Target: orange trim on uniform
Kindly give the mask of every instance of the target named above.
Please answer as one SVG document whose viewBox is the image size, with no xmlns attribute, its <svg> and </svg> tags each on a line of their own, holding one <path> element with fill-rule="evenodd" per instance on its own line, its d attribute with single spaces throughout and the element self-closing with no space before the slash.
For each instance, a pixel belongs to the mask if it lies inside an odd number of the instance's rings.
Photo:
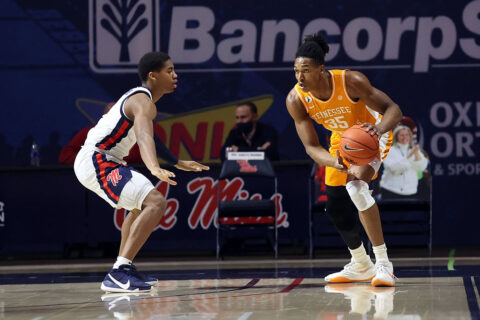
<svg viewBox="0 0 480 320">
<path fill-rule="evenodd" d="M 294 88 L 296 92 L 298 97 L 302 103 L 305 109 L 308 115 L 308 107 L 307 103 L 304 98 L 304 97 L 299 90 L 299 84 L 297 83 Z"/>
</svg>

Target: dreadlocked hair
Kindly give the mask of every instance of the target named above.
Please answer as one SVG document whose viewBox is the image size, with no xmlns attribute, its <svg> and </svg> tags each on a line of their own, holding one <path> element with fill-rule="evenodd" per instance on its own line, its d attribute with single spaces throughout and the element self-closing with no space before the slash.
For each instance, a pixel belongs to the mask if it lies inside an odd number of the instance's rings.
<svg viewBox="0 0 480 320">
<path fill-rule="evenodd" d="M 321 34 L 306 35 L 302 44 L 298 49 L 296 53 L 296 57 L 304 57 L 313 59 L 317 64 L 322 65 L 325 63 L 325 56 L 329 51 L 329 47 L 327 43 Z"/>
</svg>

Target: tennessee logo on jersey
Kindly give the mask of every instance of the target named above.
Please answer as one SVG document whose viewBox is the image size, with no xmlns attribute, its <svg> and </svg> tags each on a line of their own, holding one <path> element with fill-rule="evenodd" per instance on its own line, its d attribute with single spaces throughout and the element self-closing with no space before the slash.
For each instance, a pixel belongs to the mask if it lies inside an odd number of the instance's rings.
<svg viewBox="0 0 480 320">
<path fill-rule="evenodd" d="M 107 177 L 107 181 L 111 182 L 114 185 L 112 186 L 116 186 L 118 183 L 122 178 L 122 177 L 119 173 L 118 167 L 117 169 L 113 170 Z"/>
<path fill-rule="evenodd" d="M 329 70 L 332 81 L 332 94 L 328 100 L 320 100 L 311 95 L 311 93 L 303 91 L 298 84 L 294 87 L 297 95 L 302 102 L 306 111 L 313 120 L 322 125 L 327 129 L 341 134 L 347 129 L 359 122 L 363 123 L 367 122 L 375 124 L 380 119 L 381 115 L 366 106 L 364 102 L 360 101 L 354 101 L 347 93 L 345 82 L 345 75 L 348 70 Z"/>
</svg>

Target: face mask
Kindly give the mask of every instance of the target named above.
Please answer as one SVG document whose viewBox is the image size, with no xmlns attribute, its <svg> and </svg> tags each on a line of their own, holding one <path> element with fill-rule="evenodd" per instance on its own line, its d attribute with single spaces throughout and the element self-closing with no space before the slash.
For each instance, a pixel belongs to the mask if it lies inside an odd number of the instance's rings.
<svg viewBox="0 0 480 320">
<path fill-rule="evenodd" d="M 253 128 L 253 122 L 251 121 L 244 123 L 237 123 L 237 127 L 240 132 L 244 134 L 248 134 Z"/>
</svg>

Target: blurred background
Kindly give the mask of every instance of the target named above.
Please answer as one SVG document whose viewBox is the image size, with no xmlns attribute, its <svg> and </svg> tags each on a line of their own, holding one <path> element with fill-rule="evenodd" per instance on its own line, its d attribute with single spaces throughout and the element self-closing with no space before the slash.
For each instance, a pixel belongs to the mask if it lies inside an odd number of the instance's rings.
<svg viewBox="0 0 480 320">
<path fill-rule="evenodd" d="M 477 201 L 480 170 L 480 94 L 478 76 L 480 69 L 480 1 L 361 1 L 172 1 L 143 0 L 133 1 L 99 0 L 1 0 L 0 5 L 0 71 L 0 259 L 5 260 L 50 257 L 76 258 L 115 256 L 125 210 L 114 210 L 101 199 L 81 186 L 75 177 L 71 165 L 58 163 L 61 151 L 81 129 L 95 124 L 107 104 L 118 99 L 124 92 L 140 84 L 136 71 L 137 62 L 146 51 L 166 51 L 173 60 L 179 79 L 177 92 L 165 96 L 157 103 L 160 138 L 174 154 L 183 159 L 192 159 L 213 165 L 211 171 L 197 175 L 176 171 L 178 186 L 156 185 L 169 199 L 167 213 L 143 250 L 144 255 L 194 255 L 215 256 L 217 190 L 222 145 L 235 123 L 234 110 L 239 101 L 250 100 L 258 104 L 260 120 L 274 127 L 278 133 L 279 160 L 274 165 L 278 180 L 277 210 L 279 233 L 280 256 L 306 256 L 310 240 L 316 248 L 342 247 L 342 242 L 325 218 L 315 213 L 315 206 L 322 202 L 321 168 L 314 168 L 297 136 L 293 122 L 285 107 L 286 95 L 295 84 L 293 65 L 296 50 L 305 34 L 322 32 L 330 44 L 326 68 L 348 68 L 363 72 L 377 88 L 385 92 L 403 109 L 405 123 L 415 134 L 414 138 L 429 161 L 428 167 L 419 173 L 419 207 L 396 205 L 383 211 L 387 242 L 390 246 L 473 250 L 480 245 L 480 238 L 476 237 L 480 220 Z M 238 178 L 241 183 L 221 184 L 220 188 L 228 197 L 249 199 L 257 192 L 248 181 Z M 328 141 L 325 130 L 318 128 L 320 141 Z M 315 233 L 309 235 L 311 216 Z M 116 26 L 123 23 L 123 35 Z M 149 175 L 140 164 L 137 169 Z"/>
</svg>

